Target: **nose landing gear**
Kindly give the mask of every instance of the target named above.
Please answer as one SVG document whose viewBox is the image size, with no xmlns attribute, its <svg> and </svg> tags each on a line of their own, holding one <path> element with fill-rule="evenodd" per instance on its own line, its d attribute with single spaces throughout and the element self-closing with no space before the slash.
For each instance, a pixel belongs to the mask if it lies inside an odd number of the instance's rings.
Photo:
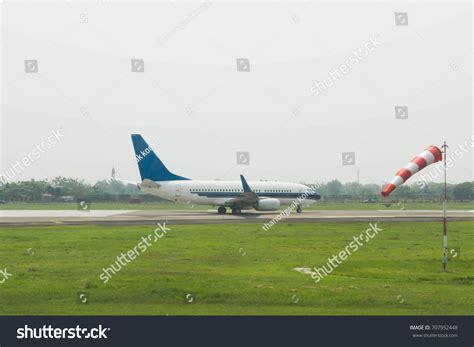
<svg viewBox="0 0 474 347">
<path fill-rule="evenodd" d="M 297 212 L 298 213 L 302 213 L 302 209 L 300 205 L 297 205 L 296 213 Z"/>
<path fill-rule="evenodd" d="M 226 212 L 226 208 L 224 206 L 220 206 L 218 209 L 218 213 L 221 214 L 225 214 Z"/>
</svg>

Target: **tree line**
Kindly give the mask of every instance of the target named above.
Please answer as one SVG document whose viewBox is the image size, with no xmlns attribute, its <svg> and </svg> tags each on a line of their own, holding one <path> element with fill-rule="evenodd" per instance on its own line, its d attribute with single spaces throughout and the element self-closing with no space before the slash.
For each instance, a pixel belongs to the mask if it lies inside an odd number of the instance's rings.
<svg viewBox="0 0 474 347">
<path fill-rule="evenodd" d="M 0 199 L 9 202 L 29 202 L 52 201 L 64 201 L 65 197 L 77 199 L 88 198 L 94 201 L 125 201 L 134 196 L 138 196 L 147 201 L 153 201 L 153 198 L 145 198 L 143 193 L 134 185 L 123 183 L 119 181 L 103 180 L 90 184 L 80 179 L 61 177 L 57 177 L 51 180 L 36 180 L 13 182 L 0 185 Z M 313 187 L 316 192 L 327 199 L 342 199 L 355 200 L 374 199 L 383 200 L 380 196 L 381 186 L 374 184 L 342 183 L 336 179 L 325 183 L 307 184 Z M 388 199 L 440 200 L 444 193 L 444 184 L 438 183 L 428 183 L 422 188 L 416 185 L 404 185 L 396 189 Z M 452 200 L 470 201 L 474 199 L 474 182 L 465 182 L 457 184 L 448 184 L 448 197 Z"/>
</svg>

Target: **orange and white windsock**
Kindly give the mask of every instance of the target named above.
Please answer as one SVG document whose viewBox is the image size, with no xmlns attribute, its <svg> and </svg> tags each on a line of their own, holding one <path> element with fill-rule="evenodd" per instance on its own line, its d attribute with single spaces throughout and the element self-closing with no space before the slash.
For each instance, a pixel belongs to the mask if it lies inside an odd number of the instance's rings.
<svg viewBox="0 0 474 347">
<path fill-rule="evenodd" d="M 422 170 L 426 167 L 434 163 L 442 161 L 442 151 L 438 147 L 434 146 L 430 146 L 422 153 L 418 156 L 413 159 L 410 163 L 400 170 L 398 171 L 392 181 L 388 184 L 385 187 L 381 193 L 385 198 L 392 193 L 397 187 L 403 184 L 413 175 Z"/>
</svg>

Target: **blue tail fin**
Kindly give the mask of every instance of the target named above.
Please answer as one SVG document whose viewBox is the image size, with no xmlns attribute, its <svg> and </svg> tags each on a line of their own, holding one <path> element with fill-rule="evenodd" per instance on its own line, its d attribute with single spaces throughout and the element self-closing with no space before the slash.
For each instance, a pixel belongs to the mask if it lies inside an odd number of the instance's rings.
<svg viewBox="0 0 474 347">
<path fill-rule="evenodd" d="M 149 179 L 153 181 L 161 181 L 184 180 L 188 180 L 190 179 L 180 176 L 174 174 L 169 171 L 151 148 L 139 134 L 133 134 L 131 135 L 134 148 L 135 154 L 139 169 L 142 181 L 146 179 Z"/>
<path fill-rule="evenodd" d="M 252 191 L 245 178 L 243 175 L 240 175 L 241 181 L 243 188 L 244 192 L 252 192 Z"/>
</svg>

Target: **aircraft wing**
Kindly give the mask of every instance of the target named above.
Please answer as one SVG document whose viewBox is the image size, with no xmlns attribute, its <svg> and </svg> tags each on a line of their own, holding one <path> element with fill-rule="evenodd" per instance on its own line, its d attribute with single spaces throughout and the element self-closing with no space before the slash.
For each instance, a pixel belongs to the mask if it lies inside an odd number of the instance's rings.
<svg viewBox="0 0 474 347">
<path fill-rule="evenodd" d="M 247 206 L 251 206 L 255 205 L 256 202 L 258 202 L 259 198 L 256 193 L 252 191 L 243 175 L 240 175 L 241 180 L 244 192 L 239 195 L 238 197 L 230 199 L 226 201 L 225 205 L 232 206 L 237 206 L 242 207 Z"/>
</svg>

